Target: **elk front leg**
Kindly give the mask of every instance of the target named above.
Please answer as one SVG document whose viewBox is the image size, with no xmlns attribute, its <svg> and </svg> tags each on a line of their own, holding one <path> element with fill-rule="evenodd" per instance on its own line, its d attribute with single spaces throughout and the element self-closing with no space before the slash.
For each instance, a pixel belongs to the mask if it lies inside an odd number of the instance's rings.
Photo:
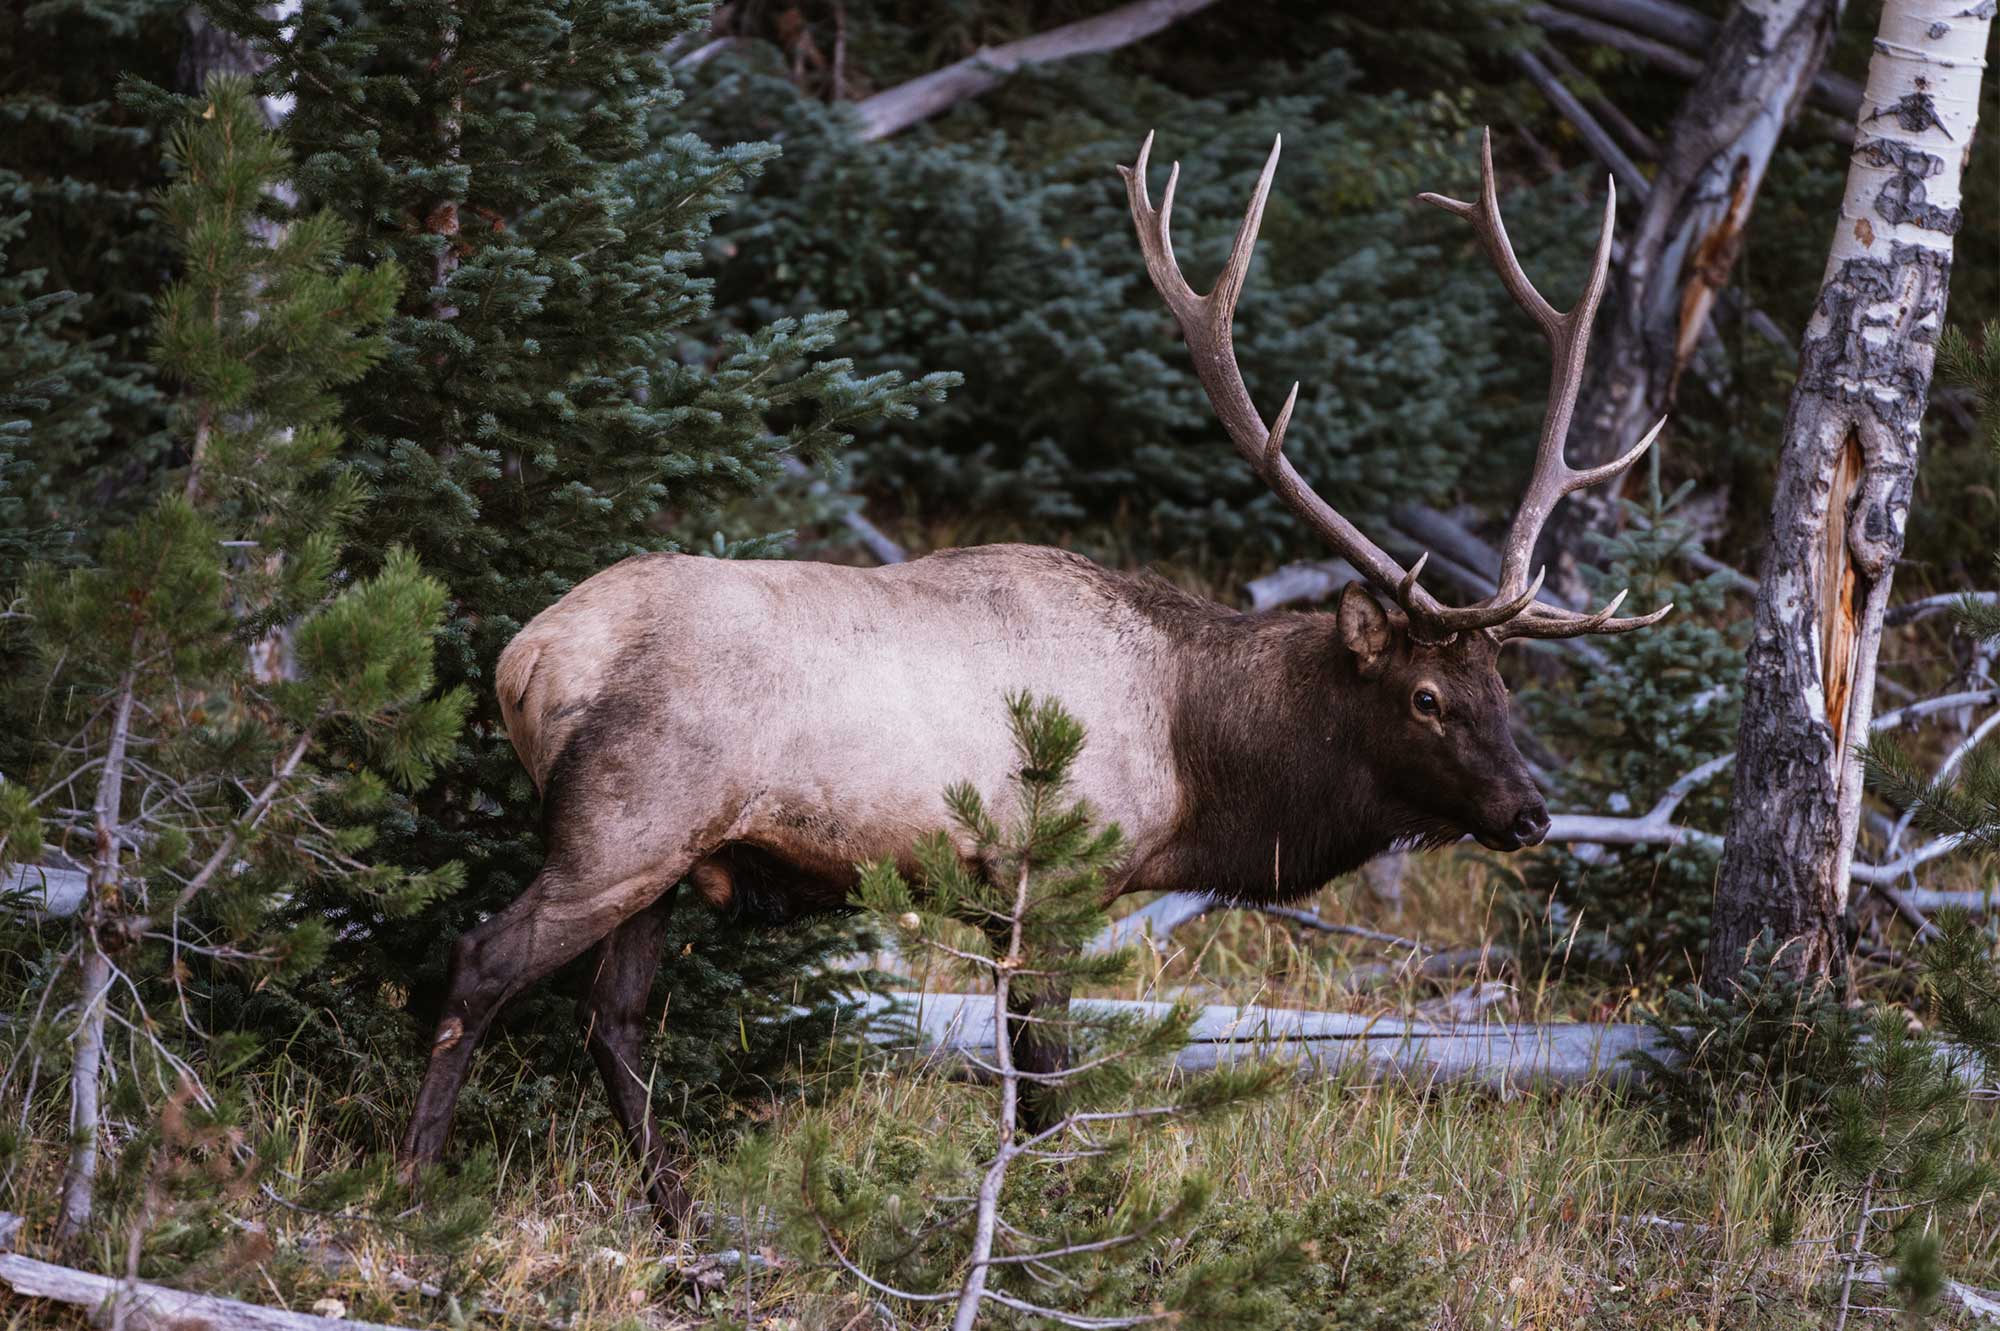
<svg viewBox="0 0 2000 1331">
<path fill-rule="evenodd" d="M 587 996 L 579 1008 L 589 1050 L 601 1076 L 611 1105 L 643 1170 L 645 1191 L 665 1227 L 673 1230 L 688 1221 L 692 1204 L 683 1186 L 685 1158 L 668 1147 L 658 1132 L 649 1081 L 642 1068 L 646 1010 L 653 980 L 658 970 L 667 925 L 678 890 L 677 886 L 627 921 L 599 944 Z"/>
<path fill-rule="evenodd" d="M 1012 1059 L 1016 1069 L 1041 1078 L 1067 1069 L 1071 1054 L 1063 1026 L 1044 1023 L 1065 1021 L 1070 997 L 1069 986 L 1040 982 L 1031 986 L 1018 980 L 1010 987 L 1011 1041 Z M 1022 1082 L 1020 1103 L 1023 1127 L 1030 1133 L 1042 1132 L 1059 1120 L 1064 1112 L 1060 1088 L 1030 1077 Z"/>
<path fill-rule="evenodd" d="M 1043 1131 L 1061 1117 L 1059 1089 L 1040 1079 L 1063 1070 L 1069 1065 L 1069 1049 L 1063 1025 L 1058 1024 L 1066 1017 L 1070 987 L 1051 984 L 1046 978 L 1017 978 L 1009 985 L 1010 1045 L 1013 1067 L 1029 1076 L 1022 1081 L 1020 1096 L 1021 1124 L 1030 1133 Z M 987 931 L 995 956 L 1005 956 L 1012 942 L 1009 929 L 997 928 Z"/>
</svg>

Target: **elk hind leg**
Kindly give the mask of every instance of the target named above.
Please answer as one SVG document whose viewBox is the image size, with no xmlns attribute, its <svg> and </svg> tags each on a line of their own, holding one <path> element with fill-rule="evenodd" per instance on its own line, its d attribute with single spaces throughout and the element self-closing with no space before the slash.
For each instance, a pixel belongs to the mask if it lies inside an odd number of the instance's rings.
<svg viewBox="0 0 2000 1331">
<path fill-rule="evenodd" d="M 440 1158 L 456 1104 L 478 1044 L 503 1003 L 582 953 L 665 892 L 688 867 L 686 862 L 658 863 L 618 877 L 580 872 L 561 856 L 546 864 L 532 885 L 505 910 L 463 935 L 454 947 L 447 993 L 433 1040 L 430 1059 L 401 1153 L 406 1171 Z"/>
<path fill-rule="evenodd" d="M 602 1078 L 609 1101 L 644 1172 L 646 1195 L 670 1230 L 687 1222 L 692 1205 L 683 1185 L 685 1161 L 661 1139 L 654 1114 L 649 1082 L 642 1068 L 646 1009 L 678 889 L 673 887 L 652 904 L 620 925 L 598 945 L 587 994 L 580 1008 L 587 1045 Z"/>
</svg>

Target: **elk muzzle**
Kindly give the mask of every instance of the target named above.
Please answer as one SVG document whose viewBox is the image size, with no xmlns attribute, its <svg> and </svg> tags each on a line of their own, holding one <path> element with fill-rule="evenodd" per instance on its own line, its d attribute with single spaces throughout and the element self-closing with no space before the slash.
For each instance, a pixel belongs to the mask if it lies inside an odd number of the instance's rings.
<svg viewBox="0 0 2000 1331">
<path fill-rule="evenodd" d="M 1518 804 L 1512 816 L 1497 830 L 1476 834 L 1476 839 L 1489 850 L 1512 851 L 1541 844 L 1550 830 L 1551 822 L 1545 803 L 1538 792 L 1530 791 Z"/>
</svg>

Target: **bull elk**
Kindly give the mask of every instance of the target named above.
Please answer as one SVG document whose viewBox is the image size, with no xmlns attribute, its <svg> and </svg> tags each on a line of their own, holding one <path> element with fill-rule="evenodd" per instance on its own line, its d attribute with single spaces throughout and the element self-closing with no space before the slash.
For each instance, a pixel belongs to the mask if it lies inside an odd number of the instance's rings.
<svg viewBox="0 0 2000 1331">
<path fill-rule="evenodd" d="M 545 799 L 548 858 L 534 883 L 510 906 L 457 941 L 444 1005 L 403 1153 L 410 1167 L 439 1156 L 474 1049 L 501 1004 L 593 946 L 598 955 L 581 1014 L 612 1105 L 647 1169 L 649 1197 L 670 1220 L 686 1212 L 675 1159 L 656 1133 L 641 1058 L 644 1010 L 668 914 L 684 890 L 712 907 L 753 902 L 761 913 L 798 914 L 841 904 L 864 860 L 907 857 L 920 835 L 949 823 L 941 792 L 960 779 L 1000 798 L 1015 758 L 1003 695 L 1018 689 L 1059 699 L 1089 730 L 1076 785 L 1102 815 L 1121 824 L 1131 847 L 1110 894 L 1189 888 L 1259 902 L 1300 896 L 1387 850 L 1473 838 L 1502 851 L 1539 843 L 1550 819 L 1512 738 L 1496 654 L 1507 640 L 1630 632 L 1667 614 L 1615 618 L 1621 596 L 1592 615 L 1548 606 L 1527 574 L 1541 528 L 1564 495 L 1623 473 L 1659 432 L 1611 464 L 1581 472 L 1566 465 L 1563 448 L 1611 248 L 1616 197 L 1607 198 L 1590 280 L 1573 310 L 1558 313 L 1524 276 L 1501 222 L 1488 136 L 1478 201 L 1420 197 L 1469 221 L 1509 291 L 1547 336 L 1555 362 L 1535 465 L 1505 544 L 1496 593 L 1473 606 L 1445 607 L 1418 584 L 1424 559 L 1404 570 L 1303 482 L 1281 448 L 1298 387 L 1266 427 L 1236 365 L 1230 330 L 1280 153 L 1274 143 L 1216 288 L 1198 296 L 1179 272 L 1168 231 L 1178 166 L 1156 211 L 1146 185 L 1150 134 L 1124 178 L 1146 268 L 1184 335 L 1197 376 L 1230 439 L 1261 480 L 1369 581 L 1346 586 L 1333 613 L 1248 615 L 1058 549 L 1015 544 L 951 550 L 871 570 L 796 561 L 727 561 L 663 553 L 630 558 L 584 581 L 535 618 L 502 653 L 496 679 L 508 735 Z M 1063 1058 L 1026 1024 L 1020 1066 L 1048 1070 Z"/>
</svg>

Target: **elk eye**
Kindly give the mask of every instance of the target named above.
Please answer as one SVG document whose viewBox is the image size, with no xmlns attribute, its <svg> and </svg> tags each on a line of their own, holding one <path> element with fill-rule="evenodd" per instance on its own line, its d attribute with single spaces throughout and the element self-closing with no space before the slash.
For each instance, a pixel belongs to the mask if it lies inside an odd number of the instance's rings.
<svg viewBox="0 0 2000 1331">
<path fill-rule="evenodd" d="M 1428 716 L 1435 716 L 1439 715 L 1441 708 L 1436 694 L 1431 689 L 1418 689 L 1413 696 L 1413 704 L 1419 713 Z"/>
</svg>

